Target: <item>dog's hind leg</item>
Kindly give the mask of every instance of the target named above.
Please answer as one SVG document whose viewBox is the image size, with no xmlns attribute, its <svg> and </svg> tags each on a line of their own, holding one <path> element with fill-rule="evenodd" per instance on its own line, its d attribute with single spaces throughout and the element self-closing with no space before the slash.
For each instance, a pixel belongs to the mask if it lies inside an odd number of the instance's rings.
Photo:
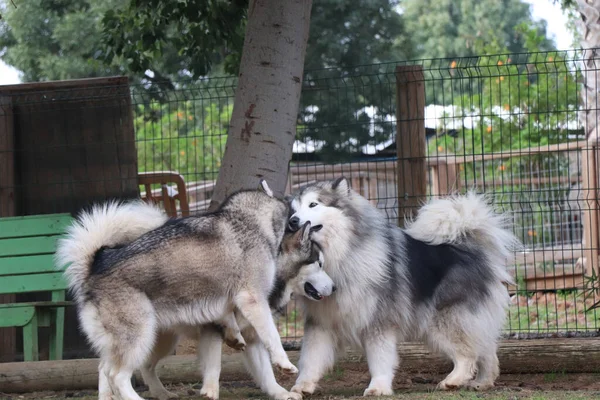
<svg viewBox="0 0 600 400">
<path fill-rule="evenodd" d="M 392 386 L 395 370 L 398 364 L 398 357 L 396 344 L 397 340 L 396 334 L 392 329 L 381 334 L 369 336 L 364 339 L 364 346 L 367 358 L 371 379 L 369 386 L 364 392 L 364 396 L 384 396 L 393 394 Z"/>
<path fill-rule="evenodd" d="M 133 374 L 134 369 L 130 368 L 115 368 L 113 367 L 109 373 L 108 378 L 112 383 L 112 385 L 115 389 L 118 394 L 118 398 L 122 400 L 143 400 L 143 398 L 138 395 L 133 388 L 131 382 L 131 378 Z"/>
<path fill-rule="evenodd" d="M 291 393 L 279 385 L 276 380 L 269 359 L 269 355 L 264 345 L 259 340 L 250 341 L 244 354 L 244 364 L 253 377 L 255 382 L 263 391 L 276 400 L 302 400 L 302 395 L 295 393 Z"/>
<path fill-rule="evenodd" d="M 500 374 L 498 358 L 496 352 L 496 345 L 490 347 L 489 352 L 478 357 L 477 364 L 477 376 L 473 381 L 469 382 L 468 386 L 476 390 L 486 390 L 492 388 L 496 379 Z"/>
<path fill-rule="evenodd" d="M 440 350 L 448 356 L 453 362 L 454 368 L 450 374 L 439 384 L 439 388 L 446 390 L 457 389 L 465 386 L 472 380 L 476 373 L 478 356 L 477 333 L 473 330 L 467 333 L 464 327 L 469 324 L 462 319 L 465 315 L 469 315 L 468 311 L 458 310 L 453 312 L 447 312 L 442 315 L 437 316 L 427 331 L 428 340 L 434 347 Z"/>
<path fill-rule="evenodd" d="M 178 397 L 177 395 L 166 390 L 156 373 L 156 367 L 159 361 L 170 354 L 171 354 L 178 340 L 178 336 L 173 332 L 162 331 L 158 336 L 152 353 L 149 358 L 140 370 L 144 381 L 148 386 L 151 396 L 160 400 L 165 400 Z"/>
<path fill-rule="evenodd" d="M 234 300 L 236 306 L 242 314 L 256 331 L 258 336 L 265 346 L 270 355 L 272 364 L 281 369 L 284 373 L 293 374 L 297 373 L 298 369 L 291 363 L 283 347 L 267 300 L 261 296 L 246 291 L 238 293 Z"/>
<path fill-rule="evenodd" d="M 198 328 L 197 349 L 197 355 L 199 367 L 203 378 L 203 382 L 200 394 L 212 400 L 219 399 L 219 383 L 221 368 L 222 345 L 223 341 L 221 334 L 221 330 L 217 327 L 213 325 L 206 325 Z"/>
<path fill-rule="evenodd" d="M 104 327 L 107 337 L 106 344 L 101 352 L 110 367 L 108 374 L 108 380 L 114 394 L 122 400 L 143 400 L 132 387 L 131 378 L 135 370 L 141 368 L 151 355 L 155 343 L 156 333 L 156 317 L 153 306 L 145 294 L 129 290 L 127 297 L 117 297 L 113 298 L 107 297 L 102 300 L 102 308 L 100 314 L 100 322 Z M 114 310 L 120 311 L 115 314 Z"/>
<path fill-rule="evenodd" d="M 327 371 L 333 367 L 335 360 L 335 355 L 336 345 L 333 331 L 326 330 L 314 325 L 308 318 L 305 325 L 305 330 L 299 363 L 300 372 L 295 384 L 291 390 L 297 393 L 313 394 L 317 387 L 318 382 Z"/>
<path fill-rule="evenodd" d="M 98 393 L 99 391 L 98 398 L 100 400 L 113 400 L 113 392 L 110 386 L 108 378 L 109 369 L 105 366 L 107 365 L 105 361 L 101 360 L 99 364 L 99 369 L 98 367 L 99 375 L 99 386 Z"/>
</svg>

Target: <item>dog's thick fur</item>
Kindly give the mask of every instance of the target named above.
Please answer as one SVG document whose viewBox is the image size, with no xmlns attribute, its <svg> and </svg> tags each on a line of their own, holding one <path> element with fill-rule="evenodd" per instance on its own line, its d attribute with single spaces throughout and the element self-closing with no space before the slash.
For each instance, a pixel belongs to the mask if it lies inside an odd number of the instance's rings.
<svg viewBox="0 0 600 400">
<path fill-rule="evenodd" d="M 223 337 L 229 346 L 241 350 L 247 350 L 243 353 L 245 365 L 259 387 L 266 393 L 277 399 L 290 398 L 290 394 L 276 382 L 269 360 L 269 355 L 257 336 L 256 332 L 244 317 L 236 310 L 234 320 L 226 318 L 223 328 L 213 324 L 197 327 L 181 326 L 169 331 L 162 331 L 158 337 L 154 352 L 141 369 L 144 381 L 148 386 L 152 397 L 162 400 L 178 397 L 165 389 L 156 373 L 156 366 L 161 359 L 171 353 L 180 336 L 185 336 L 197 342 L 197 357 L 203 379 L 203 383 L 200 394 L 209 399 L 219 399 L 219 379 L 221 368 L 221 352 Z M 274 312 L 284 308 L 291 299 L 292 294 L 303 295 L 312 301 L 318 301 L 332 293 L 335 289 L 332 281 L 322 268 L 322 254 L 311 241 L 310 224 L 305 224 L 298 232 L 285 234 L 282 243 L 275 285 L 269 297 L 270 306 Z M 319 262 L 311 262 L 318 257 Z M 306 291 L 307 286 L 311 291 Z"/>
<path fill-rule="evenodd" d="M 360 346 L 366 353 L 372 379 L 364 395 L 391 395 L 395 368 L 398 364 L 397 340 L 422 339 L 434 349 L 446 354 L 454 363 L 454 370 L 438 385 L 443 389 L 469 386 L 478 389 L 490 388 L 500 373 L 496 354 L 497 340 L 504 322 L 509 299 L 504 283 L 512 280 L 506 269 L 506 261 L 518 241 L 505 226 L 504 218 L 494 213 L 483 198 L 474 194 L 433 200 L 422 208 L 406 229 L 400 229 L 386 221 L 385 216 L 365 199 L 350 188 L 347 180 L 342 178 L 335 181 L 314 183 L 302 188 L 292 196 L 290 226 L 294 228 L 306 222 L 324 225 L 312 238 L 323 248 L 325 259 L 324 268 L 339 288 L 336 293 L 319 303 L 304 302 L 305 318 L 305 332 L 299 365 L 300 373 L 292 390 L 298 393 L 313 393 L 324 373 L 333 365 L 336 352 L 348 345 Z"/>
<path fill-rule="evenodd" d="M 69 265 L 65 273 L 77 304 L 81 325 L 91 344 L 101 358 L 99 376 L 100 398 L 109 398 L 114 395 L 126 400 L 141 400 L 129 382 L 133 371 L 143 366 L 154 350 L 157 335 L 180 326 L 197 326 L 213 323 L 226 324 L 236 308 L 256 331 L 274 365 L 289 373 L 298 372 L 284 351 L 269 306 L 269 296 L 274 285 L 279 251 L 288 214 L 287 204 L 265 191 L 240 191 L 227 199 L 217 212 L 201 216 L 162 221 L 151 211 L 146 224 L 135 226 L 128 218 L 140 210 L 140 205 L 130 204 L 128 208 L 113 204 L 97 207 L 79 217 L 59 243 L 57 253 L 57 266 Z M 276 395 L 291 398 L 300 398 L 286 391 Z M 138 234 L 154 227 L 149 233 Z"/>
</svg>

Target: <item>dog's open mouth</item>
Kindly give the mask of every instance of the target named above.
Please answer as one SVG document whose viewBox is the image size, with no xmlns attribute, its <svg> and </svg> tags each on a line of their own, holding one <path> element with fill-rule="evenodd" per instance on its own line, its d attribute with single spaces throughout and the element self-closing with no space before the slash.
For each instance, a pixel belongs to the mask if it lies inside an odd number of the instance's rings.
<svg viewBox="0 0 600 400">
<path fill-rule="evenodd" d="M 322 299 L 323 297 L 314 287 L 311 283 L 307 282 L 306 282 L 304 286 L 305 293 L 310 297 L 313 299 L 318 301 Z"/>
<path fill-rule="evenodd" d="M 310 229 L 311 232 L 316 232 L 320 231 L 323 227 L 323 225 L 321 224 L 313 226 Z"/>
</svg>

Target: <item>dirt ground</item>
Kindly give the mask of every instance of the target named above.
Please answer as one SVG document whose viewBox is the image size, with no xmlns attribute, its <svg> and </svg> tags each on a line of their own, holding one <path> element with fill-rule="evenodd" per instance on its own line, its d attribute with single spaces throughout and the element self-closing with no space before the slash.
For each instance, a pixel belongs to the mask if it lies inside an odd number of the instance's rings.
<svg viewBox="0 0 600 400">
<path fill-rule="evenodd" d="M 400 369 L 397 374 L 394 384 L 395 395 L 389 399 L 446 400 L 477 400 L 481 399 L 498 400 L 543 400 L 547 399 L 566 400 L 600 399 L 600 372 L 592 374 L 569 374 L 565 373 L 501 375 L 494 389 L 486 392 L 461 391 L 443 392 L 436 389 L 436 384 L 443 379 L 445 375 L 429 374 L 417 374 L 404 372 Z M 326 400 L 359 399 L 369 382 L 369 374 L 365 364 L 356 363 L 342 369 L 338 367 L 324 377 L 317 392 L 312 396 L 304 397 L 310 400 Z M 221 381 L 220 398 L 224 400 L 243 399 L 268 399 L 265 395 L 256 387 L 249 376 L 238 376 L 235 381 Z M 27 400 L 40 399 L 63 400 L 71 399 L 86 400 L 97 399 L 97 391 L 42 392 L 17 394 L 0 393 L 0 400 Z M 199 394 L 201 383 L 164 385 L 171 391 L 178 394 L 181 399 L 192 400 L 203 399 Z M 195 342 L 183 340 L 177 347 L 176 354 L 195 354 Z M 293 384 L 295 378 L 278 374 L 277 380 L 283 387 L 290 388 Z M 135 389 L 145 398 L 150 398 L 146 387 L 140 386 Z M 235 352 L 224 345 L 223 352 L 226 354 Z"/>
<path fill-rule="evenodd" d="M 583 399 L 600 399 L 600 374 L 564 374 L 560 373 L 544 374 L 501 375 L 494 390 L 483 393 L 467 391 L 443 392 L 436 390 L 436 383 L 443 379 L 442 375 L 408 374 L 401 371 L 397 374 L 394 386 L 395 394 L 392 399 L 462 399 L 466 400 L 473 399 L 541 400 L 546 399 L 566 400 Z M 324 377 L 318 392 L 307 398 L 312 400 L 341 399 L 359 399 L 368 383 L 369 373 L 363 369 L 336 370 Z M 263 399 L 267 398 L 249 379 L 221 382 L 221 399 Z M 95 391 L 71 391 L 69 392 L 42 392 L 23 394 L 0 394 L 1 400 L 24 400 L 41 399 L 64 400 L 74 398 L 85 400 L 97 399 Z M 168 389 L 176 393 L 183 399 L 194 400 L 203 398 L 198 394 L 201 384 L 185 384 L 167 385 Z M 291 387 L 294 378 L 278 377 L 279 382 L 285 387 Z M 144 396 L 149 397 L 143 386 L 136 389 Z"/>
</svg>

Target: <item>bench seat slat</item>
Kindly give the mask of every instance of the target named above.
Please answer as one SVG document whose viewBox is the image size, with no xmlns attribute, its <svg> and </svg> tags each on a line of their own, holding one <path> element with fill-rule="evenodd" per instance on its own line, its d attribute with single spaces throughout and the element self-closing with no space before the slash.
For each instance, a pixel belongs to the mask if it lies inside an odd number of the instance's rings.
<svg viewBox="0 0 600 400">
<path fill-rule="evenodd" d="M 37 302 L 28 302 L 18 303 L 0 304 L 0 309 L 12 308 L 27 307 L 65 307 L 75 305 L 74 301 L 41 301 Z"/>
<path fill-rule="evenodd" d="M 35 274 L 24 276 L 15 275 L 7 276 L 0 276 L 0 294 L 8 294 L 47 291 L 63 290 L 67 289 L 67 283 L 63 276 L 63 272 L 59 272 Z"/>
<path fill-rule="evenodd" d="M 64 232 L 67 226 L 74 220 L 69 214 L 61 213 L 57 214 L 40 215 L 20 217 L 10 217 L 0 219 L 0 239 L 57 234 Z"/>
<path fill-rule="evenodd" d="M 56 272 L 57 270 L 54 264 L 54 254 L 44 254 L 42 255 L 10 257 L 0 257 L 0 276 L 13 275 L 24 275 L 49 272 Z M 22 278 L 27 280 L 27 277 Z"/>
<path fill-rule="evenodd" d="M 50 254 L 55 253 L 57 240 L 62 236 L 58 235 L 52 236 L 41 236 L 37 237 L 15 238 L 0 240 L 0 257 L 9 257 L 25 255 L 46 254 Z"/>
</svg>

